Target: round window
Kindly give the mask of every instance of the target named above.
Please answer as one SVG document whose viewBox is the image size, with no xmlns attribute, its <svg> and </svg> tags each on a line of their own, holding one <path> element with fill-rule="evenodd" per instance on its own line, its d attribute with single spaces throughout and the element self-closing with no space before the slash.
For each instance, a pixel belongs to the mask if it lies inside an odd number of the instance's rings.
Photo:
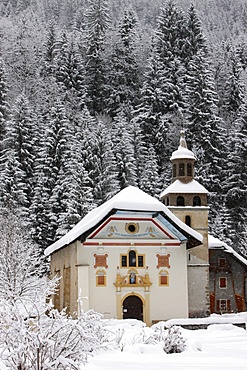
<svg viewBox="0 0 247 370">
<path fill-rule="evenodd" d="M 125 230 L 130 234 L 134 234 L 138 232 L 139 230 L 139 225 L 135 223 L 128 223 L 127 225 L 126 223 Z"/>
</svg>

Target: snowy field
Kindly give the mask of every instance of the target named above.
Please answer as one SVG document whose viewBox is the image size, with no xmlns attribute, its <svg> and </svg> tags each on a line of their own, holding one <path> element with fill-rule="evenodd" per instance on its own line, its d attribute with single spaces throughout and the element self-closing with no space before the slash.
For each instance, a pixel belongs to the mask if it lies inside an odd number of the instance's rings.
<svg viewBox="0 0 247 370">
<path fill-rule="evenodd" d="M 231 324 L 211 324 L 207 329 L 191 330 L 181 329 L 183 338 L 186 339 L 186 348 L 183 353 L 167 354 L 163 351 L 161 344 L 144 344 L 143 340 L 148 339 L 155 327 L 143 327 L 142 323 L 132 320 L 117 321 L 112 319 L 108 324 L 109 329 L 114 333 L 118 332 L 120 337 L 119 345 L 119 349 L 104 351 L 89 359 L 89 363 L 82 367 L 86 370 L 143 370 L 143 368 L 150 370 L 178 370 L 208 369 L 212 370 L 227 369 L 231 370 L 238 369 L 247 369 L 247 331 Z"/>
<path fill-rule="evenodd" d="M 180 353 L 167 354 L 163 349 L 163 340 L 159 341 L 158 339 L 167 337 L 167 329 L 164 329 L 164 323 L 160 322 L 150 328 L 140 321 L 134 320 L 103 320 L 102 348 L 93 357 L 88 357 L 88 363 L 82 364 L 80 370 L 143 370 L 143 368 L 150 370 L 209 370 L 239 370 L 243 369 L 247 370 L 247 331 L 243 328 L 235 326 L 231 323 L 243 322 L 247 322 L 247 313 L 233 315 L 214 315 L 205 319 L 195 319 L 173 320 L 166 322 L 166 325 L 199 323 L 210 324 L 207 329 L 191 330 L 184 329 L 180 327 L 182 337 L 185 341 L 185 350 Z M 0 370 L 7 370 L 7 369 L 0 360 Z"/>
</svg>

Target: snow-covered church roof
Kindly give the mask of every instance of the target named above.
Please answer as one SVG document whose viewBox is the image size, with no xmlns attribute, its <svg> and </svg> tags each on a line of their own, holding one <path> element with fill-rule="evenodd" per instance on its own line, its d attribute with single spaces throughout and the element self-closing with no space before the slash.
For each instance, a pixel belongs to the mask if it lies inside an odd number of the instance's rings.
<svg viewBox="0 0 247 370">
<path fill-rule="evenodd" d="M 163 198 L 165 195 L 173 193 L 191 193 L 204 194 L 208 194 L 208 193 L 207 189 L 194 179 L 191 181 L 187 183 L 185 183 L 177 179 L 170 185 L 165 189 L 164 189 L 160 195 L 160 198 Z"/>
<path fill-rule="evenodd" d="M 221 249 L 225 251 L 227 253 L 231 254 L 237 259 L 245 265 L 247 266 L 247 259 L 242 256 L 238 253 L 231 247 L 229 246 L 224 242 L 223 242 L 217 238 L 209 234 L 208 237 L 208 241 L 209 249 Z"/>
<path fill-rule="evenodd" d="M 51 245 L 45 250 L 45 255 L 47 256 L 67 245 L 68 245 L 77 239 L 83 234 L 94 227 L 99 223 L 113 210 L 140 211 L 154 211 L 163 213 L 168 219 L 179 227 L 183 231 L 201 243 L 203 238 L 201 234 L 197 232 L 185 224 L 180 220 L 162 203 L 157 199 L 149 195 L 137 188 L 132 186 L 130 186 L 125 188 L 100 206 L 91 211 L 72 229 L 68 233 Z"/>
</svg>

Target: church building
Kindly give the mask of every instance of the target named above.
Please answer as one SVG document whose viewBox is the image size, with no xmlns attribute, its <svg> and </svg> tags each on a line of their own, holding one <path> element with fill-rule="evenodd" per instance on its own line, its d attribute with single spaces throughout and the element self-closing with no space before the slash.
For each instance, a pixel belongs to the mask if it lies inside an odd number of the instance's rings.
<svg viewBox="0 0 247 370">
<path fill-rule="evenodd" d="M 213 271 L 209 269 L 208 219 L 207 190 L 194 179 L 194 170 L 195 156 L 187 147 L 183 131 L 178 149 L 172 153 L 172 184 L 163 191 L 159 201 L 137 188 L 130 186 L 122 190 L 108 201 L 90 212 L 68 233 L 46 249 L 45 254 L 50 257 L 51 274 L 61 276 L 59 289 L 54 298 L 54 306 L 59 309 L 66 308 L 68 313 L 75 314 L 78 310 L 78 302 L 81 302 L 83 310 L 92 309 L 103 314 L 105 318 L 115 318 L 119 319 L 132 318 L 142 320 L 148 325 L 161 320 L 167 320 L 172 318 L 201 317 L 207 316 L 223 303 L 216 296 L 216 290 L 212 291 L 214 284 L 210 283 L 209 278 Z M 237 291 L 238 307 L 244 308 L 244 292 L 242 298 Z M 243 267 L 243 274 L 247 271 Z"/>
</svg>

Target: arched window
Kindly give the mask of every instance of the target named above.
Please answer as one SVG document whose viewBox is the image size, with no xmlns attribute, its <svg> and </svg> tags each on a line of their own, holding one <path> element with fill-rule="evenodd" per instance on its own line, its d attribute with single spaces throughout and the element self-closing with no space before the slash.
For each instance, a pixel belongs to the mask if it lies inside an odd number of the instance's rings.
<svg viewBox="0 0 247 370">
<path fill-rule="evenodd" d="M 159 285 L 162 286 L 168 286 L 169 284 L 169 275 L 168 271 L 164 270 L 161 270 L 159 273 Z"/>
<path fill-rule="evenodd" d="M 192 176 L 192 165 L 193 164 L 189 163 L 187 165 L 187 176 Z"/>
<path fill-rule="evenodd" d="M 177 199 L 177 206 L 184 206 L 185 205 L 185 201 L 183 196 L 178 196 Z"/>
<path fill-rule="evenodd" d="M 179 163 L 179 176 L 183 176 L 185 175 L 184 171 L 185 173 L 185 167 L 184 163 Z"/>
<path fill-rule="evenodd" d="M 130 250 L 129 253 L 129 266 L 131 266 L 135 267 L 136 265 L 136 251 L 132 250 Z"/>
<path fill-rule="evenodd" d="M 173 177 L 176 177 L 176 164 L 173 164 Z"/>
<path fill-rule="evenodd" d="M 201 206 L 201 198 L 199 196 L 195 196 L 193 199 L 193 206 Z"/>
<path fill-rule="evenodd" d="M 105 270 L 100 269 L 100 271 L 99 269 L 96 273 L 96 286 L 106 286 L 106 274 Z"/>
<path fill-rule="evenodd" d="M 186 215 L 185 218 L 185 224 L 189 226 L 191 226 L 191 217 L 188 215 Z"/>
<path fill-rule="evenodd" d="M 145 264 L 145 255 L 143 254 L 138 254 L 138 251 L 132 249 L 126 254 L 121 254 L 120 259 L 120 264 L 122 268 L 127 267 L 135 267 L 144 268 Z"/>
<path fill-rule="evenodd" d="M 167 197 L 166 201 L 166 205 L 169 206 L 169 197 Z"/>
</svg>

